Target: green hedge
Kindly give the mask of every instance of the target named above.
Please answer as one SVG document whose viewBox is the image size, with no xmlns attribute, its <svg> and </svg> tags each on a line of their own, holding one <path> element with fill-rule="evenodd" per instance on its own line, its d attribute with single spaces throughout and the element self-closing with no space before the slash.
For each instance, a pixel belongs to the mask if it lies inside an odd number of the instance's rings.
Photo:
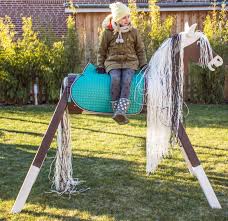
<svg viewBox="0 0 228 221">
<path fill-rule="evenodd" d="M 32 87 L 32 82 L 36 82 L 37 77 L 42 85 L 42 90 L 46 97 L 46 102 L 52 102 L 57 100 L 59 95 L 59 91 L 62 80 L 67 73 L 76 72 L 79 70 L 81 61 L 81 51 L 73 17 L 68 17 L 67 22 L 67 33 L 63 38 L 55 40 L 48 38 L 45 39 L 43 34 L 42 40 L 39 36 L 38 33 L 33 30 L 32 19 L 23 17 L 22 20 L 22 35 L 20 38 L 16 38 L 15 28 L 10 18 L 9 17 L 0 18 L 0 96 L 0 100 L 4 101 L 8 103 L 27 104 L 29 100 L 30 91 Z"/>
<path fill-rule="evenodd" d="M 50 32 L 39 33 L 33 30 L 32 22 L 32 18 L 22 18 L 23 28 L 23 32 L 21 38 L 17 39 L 14 25 L 9 17 L 0 18 L 0 101 L 6 101 L 9 103 L 14 103 L 25 104 L 29 102 L 30 91 L 33 83 L 38 78 L 43 87 L 39 90 L 42 90 L 46 96 L 46 102 L 52 102 L 58 100 L 59 90 L 62 80 L 68 73 L 79 72 L 83 57 L 83 51 L 80 47 L 78 36 L 73 17 L 69 16 L 67 20 L 67 35 L 60 39 L 50 38 Z M 174 17 L 168 17 L 165 21 L 161 21 L 159 7 L 155 4 L 157 0 L 149 0 L 150 13 L 138 13 L 134 0 L 129 0 L 129 5 L 132 12 L 132 22 L 138 28 L 142 35 L 145 45 L 147 45 L 147 55 L 148 60 L 154 52 L 159 46 L 163 40 L 170 36 Z M 207 69 L 202 68 L 192 64 L 190 68 L 190 82 L 189 99 L 191 102 L 204 103 L 222 103 L 224 98 L 224 80 L 226 73 L 224 66 L 217 68 L 215 72 L 211 72 Z M 222 5 L 222 10 L 216 10 L 216 3 L 214 3 L 214 10 L 206 18 L 204 24 L 204 32 L 208 37 L 213 48 L 218 54 L 224 58 L 228 56 L 228 23 L 227 14 L 225 11 L 225 4 Z"/>
<path fill-rule="evenodd" d="M 228 22 L 227 13 L 225 10 L 225 4 L 222 4 L 220 11 L 216 10 L 216 1 L 214 4 L 214 9 L 206 18 L 204 22 L 204 32 L 207 36 L 211 44 L 214 51 L 223 58 L 224 62 L 223 66 L 216 68 L 214 72 L 209 71 L 208 68 L 204 69 L 196 65 L 192 64 L 190 70 L 190 86 L 191 84 L 190 93 L 190 101 L 197 103 L 224 103 L 224 85 L 225 75 L 228 74 L 224 64 L 228 61 L 224 60 L 228 57 Z"/>
</svg>

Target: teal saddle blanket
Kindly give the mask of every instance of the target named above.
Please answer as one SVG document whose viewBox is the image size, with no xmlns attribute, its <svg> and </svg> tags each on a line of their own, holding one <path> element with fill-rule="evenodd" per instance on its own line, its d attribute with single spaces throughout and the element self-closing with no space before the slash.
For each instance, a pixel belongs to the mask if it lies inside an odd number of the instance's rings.
<svg viewBox="0 0 228 221">
<path fill-rule="evenodd" d="M 86 111 L 96 113 L 109 114 L 113 113 L 111 103 L 111 91 L 110 93 L 111 85 L 111 78 L 109 74 L 101 74 L 97 73 L 95 65 L 89 63 L 85 68 L 82 74 L 79 75 L 79 77 L 76 77 L 70 88 L 70 99 L 80 108 Z M 144 89 L 145 81 L 143 75 L 143 71 L 137 71 L 134 76 L 131 83 L 130 92 L 130 106 L 128 110 L 127 114 L 137 114 L 141 112 L 143 107 L 144 99 Z"/>
</svg>

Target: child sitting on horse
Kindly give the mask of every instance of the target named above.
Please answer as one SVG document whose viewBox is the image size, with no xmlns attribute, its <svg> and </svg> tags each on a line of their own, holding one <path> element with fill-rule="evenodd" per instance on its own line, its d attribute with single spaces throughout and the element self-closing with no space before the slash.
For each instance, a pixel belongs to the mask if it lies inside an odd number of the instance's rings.
<svg viewBox="0 0 228 221">
<path fill-rule="evenodd" d="M 112 13 L 105 18 L 102 24 L 103 30 L 100 40 L 97 59 L 97 65 L 98 63 L 97 72 L 100 73 L 106 73 L 110 74 L 111 78 L 111 89 L 112 107 L 114 114 L 113 119 L 120 124 L 125 124 L 129 122 L 126 116 L 126 113 L 130 105 L 129 95 L 131 82 L 134 75 L 135 71 L 141 68 L 147 64 L 146 56 L 143 42 L 137 29 L 132 26 L 130 19 L 130 9 L 124 4 L 120 2 L 117 2 L 109 5 Z"/>
</svg>

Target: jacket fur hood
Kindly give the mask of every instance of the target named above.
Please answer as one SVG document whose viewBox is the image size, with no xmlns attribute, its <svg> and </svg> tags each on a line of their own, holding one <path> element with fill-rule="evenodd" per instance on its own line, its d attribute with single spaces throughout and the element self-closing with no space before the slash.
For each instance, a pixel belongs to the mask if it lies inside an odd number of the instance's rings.
<svg viewBox="0 0 228 221">
<path fill-rule="evenodd" d="M 113 30 L 112 23 L 112 14 L 108 14 L 110 15 L 106 16 L 102 23 L 102 26 L 104 29 Z"/>
</svg>

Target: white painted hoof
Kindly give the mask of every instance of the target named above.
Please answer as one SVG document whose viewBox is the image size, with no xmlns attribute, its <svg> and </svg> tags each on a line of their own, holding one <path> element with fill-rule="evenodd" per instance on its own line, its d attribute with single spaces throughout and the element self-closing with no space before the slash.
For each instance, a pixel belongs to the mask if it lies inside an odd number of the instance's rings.
<svg viewBox="0 0 228 221">
<path fill-rule="evenodd" d="M 28 172 L 20 190 L 15 202 L 11 210 L 11 213 L 20 213 L 23 208 L 30 192 L 32 187 L 35 182 L 40 170 L 41 169 L 35 166 L 31 165 L 31 166 Z"/>
<path fill-rule="evenodd" d="M 211 208 L 221 209 L 221 206 L 218 200 L 210 183 L 207 176 L 206 175 L 204 170 L 201 165 L 200 165 L 196 167 L 192 167 L 193 172 L 194 174 L 197 178 L 204 193 L 206 197 Z"/>
</svg>

